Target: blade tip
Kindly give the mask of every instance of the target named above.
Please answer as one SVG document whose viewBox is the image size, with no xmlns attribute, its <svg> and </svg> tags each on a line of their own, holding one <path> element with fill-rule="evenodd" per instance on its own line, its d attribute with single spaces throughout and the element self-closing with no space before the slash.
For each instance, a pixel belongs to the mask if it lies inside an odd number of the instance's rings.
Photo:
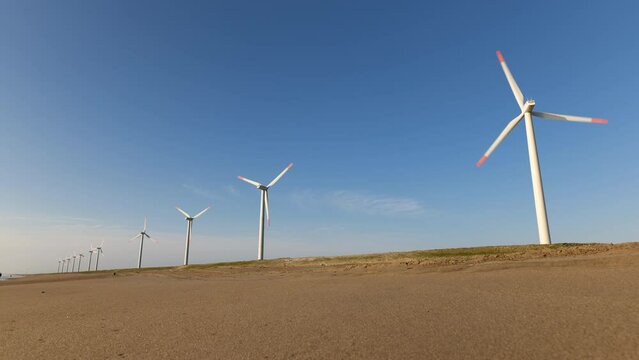
<svg viewBox="0 0 639 360">
<path fill-rule="evenodd" d="M 505 62 L 505 60 L 500 50 L 497 50 L 496 53 L 498 58 L 500 62 Z"/>
<path fill-rule="evenodd" d="M 481 167 L 486 160 L 487 158 L 488 157 L 484 155 L 476 164 L 477 167 Z"/>
<path fill-rule="evenodd" d="M 608 120 L 607 119 L 599 118 L 593 118 L 592 121 L 593 123 L 608 124 Z"/>
<path fill-rule="evenodd" d="M 292 161 L 291 163 L 288 163 L 290 164 L 286 167 L 290 169 L 293 165 Z"/>
</svg>

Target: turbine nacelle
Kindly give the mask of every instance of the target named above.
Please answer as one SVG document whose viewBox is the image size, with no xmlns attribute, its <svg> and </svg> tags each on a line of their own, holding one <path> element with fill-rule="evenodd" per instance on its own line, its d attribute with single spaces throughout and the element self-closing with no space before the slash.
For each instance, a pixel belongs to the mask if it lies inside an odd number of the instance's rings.
<svg viewBox="0 0 639 360">
<path fill-rule="evenodd" d="M 528 113 L 532 112 L 533 108 L 534 108 L 536 103 L 535 102 L 533 99 L 528 99 L 523 105 L 522 109 L 522 113 Z"/>
</svg>

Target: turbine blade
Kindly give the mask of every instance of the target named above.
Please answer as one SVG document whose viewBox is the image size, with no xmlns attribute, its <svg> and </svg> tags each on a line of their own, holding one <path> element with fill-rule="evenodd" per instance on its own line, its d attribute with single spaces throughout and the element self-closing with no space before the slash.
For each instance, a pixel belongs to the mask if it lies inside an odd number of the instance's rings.
<svg viewBox="0 0 639 360">
<path fill-rule="evenodd" d="M 133 242 L 131 241 L 135 240 L 141 236 L 141 234 L 137 234 L 136 236 L 128 240 L 129 242 Z"/>
<path fill-rule="evenodd" d="M 482 157 L 476 164 L 477 167 L 480 167 L 503 140 L 507 136 L 523 117 L 525 115 L 522 113 L 508 123 L 507 125 L 497 138 L 491 145 L 484 155 Z"/>
<path fill-rule="evenodd" d="M 506 63 L 501 51 L 498 50 L 496 53 L 501 65 L 504 72 L 506 76 L 512 91 L 515 97 L 520 108 L 523 110 L 524 101 L 524 97 L 515 80 Z"/>
<path fill-rule="evenodd" d="M 147 217 L 144 218 L 144 223 L 143 232 L 145 232 L 147 228 Z"/>
<path fill-rule="evenodd" d="M 276 184 L 279 180 L 285 173 L 289 171 L 289 170 L 293 165 L 293 163 L 290 163 L 282 172 L 267 185 L 269 188 Z"/>
<path fill-rule="evenodd" d="M 153 238 L 151 238 L 151 236 L 147 234 L 146 235 L 154 244 L 159 245 L 159 241 Z"/>
<path fill-rule="evenodd" d="M 555 120 L 563 120 L 576 122 L 595 123 L 607 124 L 608 120 L 607 119 L 587 117 L 568 115 L 559 114 L 553 113 L 541 112 L 533 111 L 532 114 L 533 115 L 541 118 Z"/>
<path fill-rule="evenodd" d="M 181 208 L 177 207 L 175 208 L 187 218 L 190 218 L 191 216 L 183 210 Z"/>
<path fill-rule="evenodd" d="M 261 184 L 257 182 L 246 178 L 242 176 L 238 176 L 238 180 L 239 179 L 255 186 L 259 188 L 261 186 L 262 186 Z"/>
<path fill-rule="evenodd" d="M 267 222 L 267 226 L 271 227 L 270 226 L 270 219 L 269 204 L 268 195 L 268 191 L 265 191 L 265 206 Z"/>
<path fill-rule="evenodd" d="M 100 245 L 100 248 L 103 246 L 104 242 L 103 240 Z"/>
<path fill-rule="evenodd" d="M 195 219 L 202 215 L 203 214 L 208 210 L 210 209 L 210 206 L 206 208 L 194 216 L 193 219 Z"/>
</svg>

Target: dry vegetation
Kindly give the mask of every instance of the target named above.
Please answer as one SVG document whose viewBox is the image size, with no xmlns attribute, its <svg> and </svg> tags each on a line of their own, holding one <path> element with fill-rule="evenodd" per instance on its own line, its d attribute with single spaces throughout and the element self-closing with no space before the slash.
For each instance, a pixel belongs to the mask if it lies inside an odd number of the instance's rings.
<svg viewBox="0 0 639 360">
<path fill-rule="evenodd" d="M 371 269 L 398 266 L 442 267 L 453 265 L 460 266 L 491 262 L 518 261 L 534 259 L 598 254 L 626 248 L 639 248 L 639 243 L 610 244 L 592 243 L 562 243 L 547 246 L 531 245 L 505 246 L 494 246 L 425 250 L 372 254 L 293 258 L 283 258 L 259 261 L 249 261 L 227 262 L 160 268 L 130 269 L 118 270 L 119 273 L 166 270 L 173 272 L 191 271 L 222 271 L 233 270 L 233 272 L 274 271 L 301 269 L 315 270 L 324 268 L 328 270 L 362 268 Z"/>
</svg>

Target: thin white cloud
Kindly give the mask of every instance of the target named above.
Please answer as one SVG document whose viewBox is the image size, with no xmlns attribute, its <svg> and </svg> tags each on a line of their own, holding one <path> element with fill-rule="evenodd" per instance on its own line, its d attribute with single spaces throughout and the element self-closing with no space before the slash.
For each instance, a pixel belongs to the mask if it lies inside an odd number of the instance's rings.
<svg viewBox="0 0 639 360">
<path fill-rule="evenodd" d="M 196 195 L 212 200 L 216 200 L 217 199 L 217 195 L 212 191 L 192 185 L 188 184 L 182 184 L 182 187 Z"/>
<path fill-rule="evenodd" d="M 393 216 L 415 216 L 424 214 L 426 211 L 423 205 L 417 200 L 409 198 L 388 196 L 386 195 L 373 195 L 344 190 L 334 191 L 323 193 L 307 190 L 294 192 L 292 198 L 295 203 L 302 207 L 321 205 L 339 209 L 348 212 L 369 214 L 370 215 Z"/>
<path fill-rule="evenodd" d="M 233 195 L 237 195 L 239 193 L 237 187 L 233 185 L 228 185 L 226 186 L 226 190 L 229 194 Z"/>
<path fill-rule="evenodd" d="M 357 193 L 349 191 L 335 191 L 328 194 L 327 199 L 331 205 L 350 212 L 362 212 L 374 215 L 416 215 L 424 213 L 424 208 L 419 202 L 413 199 L 396 197 L 370 195 Z"/>
</svg>

